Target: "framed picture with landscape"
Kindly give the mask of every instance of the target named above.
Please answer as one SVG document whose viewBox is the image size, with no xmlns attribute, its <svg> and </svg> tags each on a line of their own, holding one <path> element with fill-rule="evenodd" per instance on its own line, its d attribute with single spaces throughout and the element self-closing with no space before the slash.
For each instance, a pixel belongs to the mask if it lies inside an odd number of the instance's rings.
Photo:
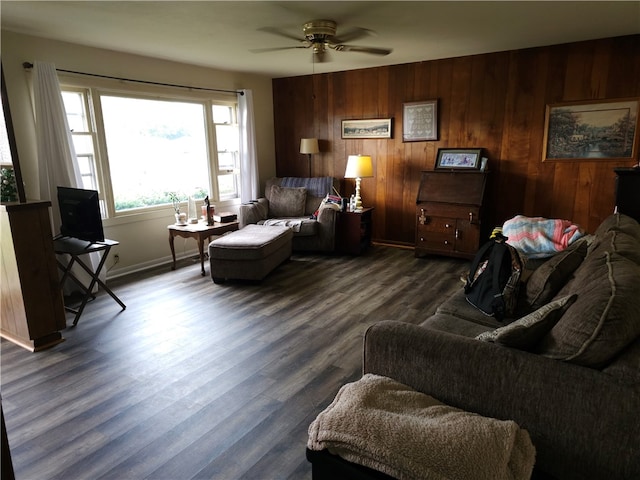
<svg viewBox="0 0 640 480">
<path fill-rule="evenodd" d="M 392 118 L 386 118 L 384 119 L 373 119 L 351 120 L 342 120 L 342 138 L 346 139 L 355 138 L 392 138 Z"/>
<path fill-rule="evenodd" d="M 547 105 L 545 117 L 543 153 L 543 161 L 568 161 L 635 160 L 638 154 L 638 113 L 640 102 L 639 98 L 570 102 Z"/>
<path fill-rule="evenodd" d="M 481 165 L 482 148 L 466 149 L 462 149 L 440 148 L 437 155 L 435 167 L 436 170 L 449 170 L 453 169 L 458 170 L 479 170 Z"/>
</svg>

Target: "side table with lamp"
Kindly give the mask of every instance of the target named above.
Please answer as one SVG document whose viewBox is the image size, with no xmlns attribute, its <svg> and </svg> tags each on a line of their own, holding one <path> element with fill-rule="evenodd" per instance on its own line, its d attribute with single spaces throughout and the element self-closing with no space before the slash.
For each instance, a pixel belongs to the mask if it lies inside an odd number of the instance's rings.
<svg viewBox="0 0 640 480">
<path fill-rule="evenodd" d="M 372 215 L 374 208 L 370 207 L 363 207 L 361 195 L 361 178 L 368 178 L 373 177 L 373 168 L 371 156 L 365 155 L 349 155 L 344 178 L 355 178 L 356 182 L 355 187 L 354 204 L 350 211 L 341 212 L 338 217 L 336 227 L 336 252 L 357 255 L 361 254 L 370 246 L 372 237 Z"/>
</svg>

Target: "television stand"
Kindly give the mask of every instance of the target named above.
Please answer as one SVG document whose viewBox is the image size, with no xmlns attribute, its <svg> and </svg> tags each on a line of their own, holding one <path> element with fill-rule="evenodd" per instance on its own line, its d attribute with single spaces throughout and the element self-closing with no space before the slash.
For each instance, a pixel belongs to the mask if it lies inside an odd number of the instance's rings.
<svg viewBox="0 0 640 480">
<path fill-rule="evenodd" d="M 105 263 L 111 247 L 118 245 L 118 241 L 106 239 L 99 242 L 89 242 L 87 246 L 87 241 L 71 237 L 62 236 L 54 239 L 54 252 L 57 254 L 67 254 L 72 258 L 66 265 L 57 258 L 57 262 L 59 267 L 63 273 L 60 283 L 61 287 L 68 278 L 72 279 L 83 291 L 83 297 L 80 305 L 76 310 L 65 306 L 66 310 L 76 314 L 72 326 L 76 326 L 83 311 L 88 301 L 96 297 L 92 292 L 96 284 L 100 285 L 124 310 L 126 306 L 99 277 Z M 91 276 L 91 282 L 87 288 L 71 271 L 74 264 L 77 264 Z M 95 252 L 102 252 L 100 260 L 96 269 L 94 270 L 88 266 L 80 257 L 80 256 Z"/>
</svg>

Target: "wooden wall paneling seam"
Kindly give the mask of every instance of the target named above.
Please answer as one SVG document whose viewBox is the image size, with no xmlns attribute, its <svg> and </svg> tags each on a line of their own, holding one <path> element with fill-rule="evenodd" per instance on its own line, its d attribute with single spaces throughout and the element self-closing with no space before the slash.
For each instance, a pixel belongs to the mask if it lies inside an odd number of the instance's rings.
<svg viewBox="0 0 640 480">
<path fill-rule="evenodd" d="M 452 103 L 451 95 L 453 83 L 452 81 L 453 61 L 449 60 L 439 61 L 437 65 L 438 71 L 438 89 L 441 93 L 442 100 L 440 103 L 439 115 L 441 124 L 441 138 L 439 143 L 439 147 L 455 147 L 450 136 L 450 126 L 453 119 Z M 435 166 L 435 159 L 434 157 L 432 168 Z"/>
<path fill-rule="evenodd" d="M 470 130 L 469 122 L 471 94 L 473 83 L 471 68 L 471 57 L 463 57 L 454 59 L 454 66 L 452 80 L 452 90 L 457 94 L 451 98 L 452 108 L 452 121 L 449 128 L 450 142 L 453 141 L 452 147 L 476 147 L 469 142 Z"/>
<path fill-rule="evenodd" d="M 579 162 L 555 162 L 555 172 L 552 193 L 553 202 L 551 211 L 548 216 L 551 218 L 571 219 L 577 223 L 581 223 L 581 219 L 573 218 L 573 210 L 575 202 L 575 196 L 578 192 L 578 183 L 580 164 Z"/>
<path fill-rule="evenodd" d="M 542 156 L 544 132 L 544 124 L 545 110 L 544 106 L 545 90 L 545 83 L 538 79 L 534 84 L 532 93 L 534 101 L 532 109 L 530 113 L 531 121 L 532 139 L 529 150 L 528 155 L 526 178 L 527 180 L 524 192 L 523 213 L 530 216 L 536 216 L 535 198 L 538 191 L 542 191 L 539 184 L 539 178 L 542 171 L 549 165 L 544 165 L 542 161 Z M 548 50 L 536 49 L 534 53 L 534 68 L 543 78 L 547 76 L 548 58 Z"/>
<path fill-rule="evenodd" d="M 567 74 L 565 78 L 563 101 L 567 101 L 590 100 L 595 98 L 590 95 L 592 94 L 590 86 L 591 72 L 593 61 L 593 51 L 588 52 L 583 49 L 579 49 L 576 45 L 571 45 L 567 63 Z"/>
<path fill-rule="evenodd" d="M 486 110 L 483 101 L 484 96 L 482 92 L 486 91 L 484 82 L 487 77 L 486 71 L 490 71 L 487 67 L 487 55 L 475 55 L 470 58 L 470 77 L 468 105 L 466 109 L 467 113 L 467 126 L 466 145 L 475 147 L 490 148 L 490 146 L 487 142 L 491 138 L 488 134 L 484 120 Z"/>
<path fill-rule="evenodd" d="M 607 88 L 608 73 L 610 69 L 611 51 L 611 41 L 605 42 L 599 42 L 594 49 L 592 67 L 590 72 L 590 81 L 589 85 L 590 91 L 590 98 L 607 98 L 606 94 Z"/>
<path fill-rule="evenodd" d="M 592 201 L 591 197 L 596 189 L 596 184 L 602 185 L 603 181 L 597 178 L 597 170 L 600 168 L 591 162 L 586 162 L 579 165 L 579 169 L 576 184 L 576 188 L 580 195 L 575 195 L 572 207 L 572 216 L 567 218 L 575 219 L 573 221 L 589 231 L 593 232 L 598 225 L 594 225 L 591 229 L 591 221 L 589 212 Z M 611 203 L 613 205 L 614 201 L 612 194 Z M 613 214 L 613 207 L 612 207 L 609 212 Z"/>
<path fill-rule="evenodd" d="M 403 194 L 404 168 L 406 157 L 403 142 L 398 143 L 397 128 L 394 137 L 388 144 L 390 153 L 387 171 L 388 178 L 391 180 L 391 185 L 386 186 L 387 190 L 388 200 L 385 206 L 388 212 L 387 221 L 384 231 L 385 238 L 391 238 L 395 239 L 402 238 L 402 229 L 401 220 L 403 205 Z M 403 102 L 406 86 L 408 82 L 407 78 L 410 74 L 410 65 L 405 64 L 398 67 L 394 72 L 390 82 L 389 101 L 389 105 L 393 107 Z"/>
<path fill-rule="evenodd" d="M 319 147 L 320 153 L 315 156 L 315 166 L 314 175 L 319 176 L 325 175 L 334 176 L 328 162 L 329 154 L 331 146 L 328 141 L 330 128 L 328 126 L 327 120 L 329 117 L 328 111 L 330 107 L 330 103 L 325 101 L 327 97 L 327 75 L 319 75 L 313 80 L 316 80 L 314 89 L 316 97 L 314 104 L 316 121 L 315 126 L 315 134 L 319 141 Z"/>
</svg>

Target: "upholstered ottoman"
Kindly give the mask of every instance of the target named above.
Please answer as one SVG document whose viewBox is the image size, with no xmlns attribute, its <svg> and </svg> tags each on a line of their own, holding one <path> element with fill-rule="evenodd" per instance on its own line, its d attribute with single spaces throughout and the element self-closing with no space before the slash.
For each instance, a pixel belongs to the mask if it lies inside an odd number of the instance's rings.
<svg viewBox="0 0 640 480">
<path fill-rule="evenodd" d="M 279 265 L 291 256 L 293 232 L 290 228 L 282 226 L 247 225 L 243 228 L 225 235 L 211 242 L 209 246 L 210 271 L 213 282 L 217 284 L 227 279 L 256 280 L 261 280 Z"/>
</svg>

